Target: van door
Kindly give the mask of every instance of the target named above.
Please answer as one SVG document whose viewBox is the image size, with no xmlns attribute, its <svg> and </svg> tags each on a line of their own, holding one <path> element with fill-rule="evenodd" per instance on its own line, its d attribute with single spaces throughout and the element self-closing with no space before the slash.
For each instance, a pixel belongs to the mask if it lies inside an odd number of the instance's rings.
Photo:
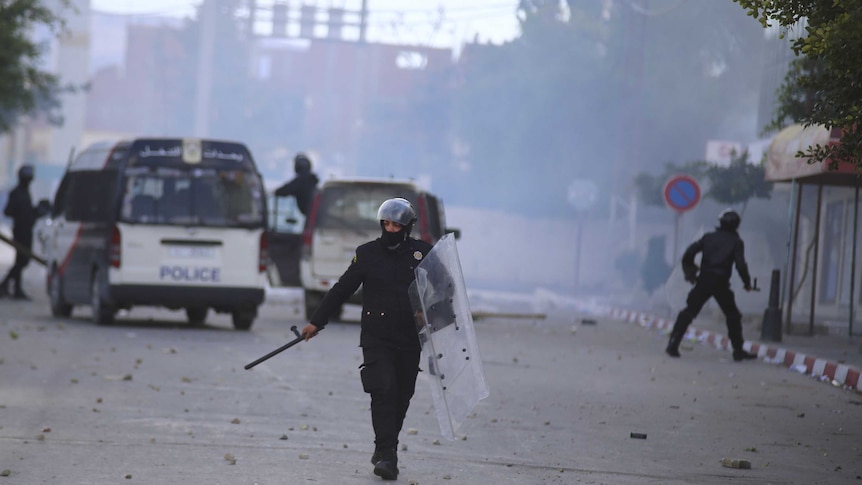
<svg viewBox="0 0 862 485">
<path fill-rule="evenodd" d="M 272 196 L 267 205 L 269 210 L 267 235 L 269 246 L 269 258 L 274 268 L 268 269 L 270 284 L 274 286 L 301 287 L 299 264 L 303 241 L 303 230 L 306 219 L 298 209 L 294 196 L 282 197 Z"/>
<path fill-rule="evenodd" d="M 110 224 L 112 203 L 115 192 L 117 172 L 112 170 L 88 170 L 84 171 L 69 172 L 64 178 L 58 190 L 51 225 L 51 236 L 49 245 L 50 257 L 61 277 L 61 288 L 66 299 L 73 303 L 85 303 L 89 301 L 90 279 L 96 266 L 107 259 L 107 241 Z"/>
</svg>

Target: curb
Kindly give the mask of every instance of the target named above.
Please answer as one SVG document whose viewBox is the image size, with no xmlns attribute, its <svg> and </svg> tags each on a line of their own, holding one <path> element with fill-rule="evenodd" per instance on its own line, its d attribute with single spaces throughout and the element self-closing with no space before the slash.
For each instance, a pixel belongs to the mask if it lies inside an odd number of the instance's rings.
<svg viewBox="0 0 862 485">
<path fill-rule="evenodd" d="M 837 387 L 858 391 L 862 382 L 860 370 L 848 365 L 811 356 L 771 345 L 746 341 L 743 347 L 746 351 L 754 353 L 765 362 L 784 366 L 794 371 L 808 375 L 821 381 L 828 382 Z M 673 328 L 674 321 L 645 313 L 624 309 L 608 308 L 605 313 L 613 319 L 636 323 L 642 327 L 669 332 Z M 730 350 L 730 342 L 726 336 L 710 331 L 689 327 L 685 339 L 693 340 L 712 345 L 719 350 Z"/>
</svg>

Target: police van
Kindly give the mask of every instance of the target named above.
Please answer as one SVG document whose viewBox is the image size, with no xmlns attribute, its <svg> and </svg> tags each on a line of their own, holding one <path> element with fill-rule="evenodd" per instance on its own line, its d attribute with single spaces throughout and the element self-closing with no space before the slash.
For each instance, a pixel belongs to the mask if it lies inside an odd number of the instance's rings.
<svg viewBox="0 0 862 485">
<path fill-rule="evenodd" d="M 48 275 L 46 283 L 53 315 L 69 317 L 76 305 L 90 305 L 96 324 L 111 324 L 118 310 L 139 306 L 157 306 L 175 310 L 184 309 L 190 323 L 203 324 L 209 311 L 231 314 L 236 330 L 249 330 L 265 297 L 267 252 L 266 203 L 262 179 L 247 147 L 237 142 L 196 139 L 148 138 L 90 145 L 71 161 L 58 187 L 48 225 L 46 250 Z"/>
</svg>

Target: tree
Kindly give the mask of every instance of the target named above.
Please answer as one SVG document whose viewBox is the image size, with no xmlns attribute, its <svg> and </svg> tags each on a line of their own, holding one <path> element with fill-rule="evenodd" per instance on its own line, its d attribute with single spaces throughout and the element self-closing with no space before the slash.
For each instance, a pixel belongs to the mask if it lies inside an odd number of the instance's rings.
<svg viewBox="0 0 862 485">
<path fill-rule="evenodd" d="M 40 63 L 45 52 L 45 46 L 32 37 L 32 32 L 42 25 L 54 36 L 61 36 L 65 30 L 65 22 L 56 12 L 50 9 L 40 0 L 5 0 L 0 3 L 0 134 L 7 132 L 15 125 L 21 116 L 39 113 L 45 113 L 52 124 L 62 124 L 59 94 L 75 90 L 73 86 L 61 86 L 59 77 L 41 68 Z M 69 0 L 59 0 L 60 10 L 72 7 Z"/>
<path fill-rule="evenodd" d="M 711 198 L 717 202 L 728 205 L 742 204 L 742 208 L 740 212 L 744 214 L 748 201 L 752 198 L 770 199 L 773 185 L 765 180 L 765 169 L 762 164 L 753 164 L 748 161 L 749 155 L 747 150 L 740 154 L 734 153 L 728 166 L 724 167 L 713 165 L 707 166 L 706 175 L 709 185 L 704 197 Z"/>
<path fill-rule="evenodd" d="M 796 155 L 809 158 L 812 163 L 829 161 L 829 168 L 835 168 L 840 161 L 862 166 L 862 84 L 858 83 L 862 75 L 862 4 L 857 0 L 734 0 L 765 27 L 780 25 L 785 36 L 791 30 L 804 28 L 805 35 L 798 35 L 792 43 L 793 52 L 805 59 L 794 65 L 780 90 L 780 105 L 776 115 L 780 124 L 784 116 L 807 125 L 822 125 L 831 130 L 838 129 L 841 133 L 841 143 L 827 146 L 814 145 Z"/>
<path fill-rule="evenodd" d="M 572 215 L 566 196 L 568 186 L 575 179 L 590 178 L 599 188 L 603 198 L 595 207 L 595 215 L 610 209 L 609 197 L 628 173 L 658 169 L 663 159 L 688 160 L 701 156 L 706 139 L 740 139 L 752 130 L 744 124 L 755 116 L 759 82 L 761 28 L 730 2 L 624 2 L 523 0 L 516 11 L 522 35 L 502 45 L 467 44 L 460 59 L 453 109 L 453 133 L 457 134 L 458 178 L 446 187 L 471 198 L 470 203 L 546 217 Z M 644 8 L 650 3 L 665 3 L 674 8 Z M 446 194 L 449 201 L 460 202 L 457 195 Z"/>
<path fill-rule="evenodd" d="M 639 198 L 646 206 L 664 207 L 666 204 L 664 198 L 664 187 L 666 182 L 672 177 L 679 174 L 686 174 L 697 180 L 704 179 L 708 170 L 708 166 L 707 162 L 699 161 L 691 161 L 680 166 L 670 162 L 665 163 L 662 173 L 658 175 L 654 175 L 642 172 L 635 176 L 633 182 Z"/>
<path fill-rule="evenodd" d="M 646 173 L 639 173 L 633 181 L 639 197 L 645 205 L 661 207 L 665 205 L 663 190 L 665 182 L 676 174 L 685 173 L 696 179 L 705 181 L 706 188 L 703 196 L 722 204 L 733 205 L 741 204 L 743 214 L 750 198 L 770 199 L 773 184 L 765 181 L 765 170 L 762 164 L 751 164 L 747 150 L 740 154 L 734 153 L 727 167 L 717 165 L 704 161 L 692 161 L 679 166 L 672 163 L 666 163 L 663 173 L 657 176 Z"/>
</svg>

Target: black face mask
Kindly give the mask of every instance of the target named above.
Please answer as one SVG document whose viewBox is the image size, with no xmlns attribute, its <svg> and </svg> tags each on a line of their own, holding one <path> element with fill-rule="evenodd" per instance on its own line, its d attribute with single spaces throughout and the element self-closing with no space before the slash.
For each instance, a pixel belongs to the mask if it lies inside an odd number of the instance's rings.
<svg viewBox="0 0 862 485">
<path fill-rule="evenodd" d="M 403 229 L 397 232 L 389 232 L 384 229 L 382 230 L 381 241 L 385 247 L 394 247 L 398 245 L 403 242 L 406 238 L 406 231 Z"/>
</svg>

